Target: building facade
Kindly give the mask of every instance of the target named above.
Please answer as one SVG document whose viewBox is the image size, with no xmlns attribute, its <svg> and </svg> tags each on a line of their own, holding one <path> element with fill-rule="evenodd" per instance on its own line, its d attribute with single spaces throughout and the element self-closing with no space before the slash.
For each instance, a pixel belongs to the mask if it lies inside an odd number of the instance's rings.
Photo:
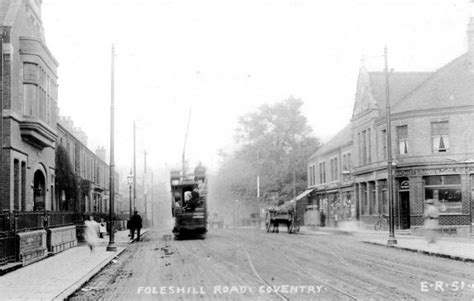
<svg viewBox="0 0 474 301">
<path fill-rule="evenodd" d="M 97 155 L 87 148 L 87 135 L 82 131 L 73 127 L 70 118 L 58 120 L 58 107 L 57 62 L 46 46 L 41 18 L 41 8 L 42 0 L 0 0 L 1 76 L 1 92 L 0 96 L 2 109 L 0 136 L 3 147 L 1 154 L 0 183 L 0 211 L 51 211 L 106 212 L 108 207 L 109 183 L 109 168 L 105 161 L 105 149 L 100 149 Z M 81 192 L 77 201 L 66 200 L 63 194 L 56 189 L 56 171 L 55 158 L 57 145 L 63 145 L 67 150 L 74 173 L 80 184 Z M 115 189 L 117 193 L 119 189 L 117 172 L 115 178 Z"/>
<path fill-rule="evenodd" d="M 20 1 L 0 0 L 0 35 L 2 39 L 1 71 L 2 129 L 1 177 L 1 209 L 6 211 L 15 210 L 30 211 L 35 210 L 52 209 L 55 187 L 55 144 L 57 136 L 56 126 L 57 106 L 57 62 L 45 44 L 44 33 L 41 20 L 41 0 L 26 0 Z"/>
<path fill-rule="evenodd" d="M 100 212 L 107 213 L 109 206 L 109 199 L 110 167 L 105 161 L 105 149 L 102 147 L 98 148 L 95 153 L 90 150 L 85 143 L 87 136 L 79 129 L 73 127 L 72 122 L 69 118 L 61 118 L 57 125 L 57 134 L 58 132 L 57 146 L 61 145 L 66 150 L 75 178 L 77 185 L 77 194 L 73 197 L 66 197 L 65 191 L 56 191 L 56 198 L 53 206 L 53 210 L 62 211 L 91 212 Z M 115 206 L 114 208 L 115 212 L 120 212 L 121 207 L 119 195 L 119 176 L 117 172 L 114 173 Z M 76 133 L 81 134 L 76 137 Z"/>
<path fill-rule="evenodd" d="M 474 91 L 474 19 L 470 20 L 468 27 L 468 51 L 434 72 L 389 72 L 389 84 L 391 115 L 391 141 L 393 153 L 395 222 L 400 229 L 416 228 L 422 225 L 425 200 L 433 198 L 441 210 L 440 225 L 456 227 L 458 231 L 470 231 L 474 204 Z M 325 206 L 332 217 L 344 205 L 344 188 L 350 193 L 356 207 L 351 217 L 372 226 L 380 214 L 388 215 L 387 168 L 387 137 L 385 76 L 383 72 L 369 72 L 362 63 L 359 73 L 353 115 L 350 124 L 310 158 L 308 165 L 308 187 L 315 190 L 315 200 L 324 212 Z M 345 164 L 341 155 L 345 152 L 350 153 L 351 163 Z"/>
</svg>

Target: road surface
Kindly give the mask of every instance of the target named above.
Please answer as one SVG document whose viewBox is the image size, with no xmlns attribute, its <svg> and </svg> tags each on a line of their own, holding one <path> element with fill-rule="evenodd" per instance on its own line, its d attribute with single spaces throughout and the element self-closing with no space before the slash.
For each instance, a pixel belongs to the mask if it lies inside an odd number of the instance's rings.
<svg viewBox="0 0 474 301">
<path fill-rule="evenodd" d="M 141 242 L 135 243 L 119 257 L 117 262 L 111 264 L 74 295 L 72 300 L 94 299 L 111 300 L 368 300 L 472 300 L 474 296 L 474 264 L 362 243 L 356 237 L 340 234 L 317 233 L 307 234 L 267 233 L 263 230 L 247 229 L 210 229 L 206 239 L 188 240 L 172 240 L 159 231 L 150 231 Z"/>
</svg>

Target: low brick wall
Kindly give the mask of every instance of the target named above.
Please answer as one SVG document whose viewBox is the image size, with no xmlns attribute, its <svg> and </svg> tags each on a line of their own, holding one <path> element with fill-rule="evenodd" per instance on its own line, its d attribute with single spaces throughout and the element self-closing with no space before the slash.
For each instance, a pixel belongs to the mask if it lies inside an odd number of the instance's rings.
<svg viewBox="0 0 474 301">
<path fill-rule="evenodd" d="M 37 230 L 17 234 L 18 239 L 19 243 L 19 258 L 23 265 L 27 265 L 43 258 L 47 256 L 47 234 L 46 230 Z"/>
<path fill-rule="evenodd" d="M 76 230 L 76 226 L 66 226 L 64 227 L 52 228 L 47 230 L 47 245 L 49 253 L 55 254 L 68 249 L 76 246 L 77 244 Z"/>
</svg>

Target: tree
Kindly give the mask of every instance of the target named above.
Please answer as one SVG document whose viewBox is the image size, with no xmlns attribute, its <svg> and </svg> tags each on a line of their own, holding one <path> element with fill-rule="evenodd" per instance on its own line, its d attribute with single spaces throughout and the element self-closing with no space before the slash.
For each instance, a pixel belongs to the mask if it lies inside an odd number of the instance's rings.
<svg viewBox="0 0 474 301">
<path fill-rule="evenodd" d="M 77 189 L 77 185 L 74 173 L 73 174 L 72 166 L 68 154 L 66 150 L 62 145 L 58 145 L 56 152 L 55 160 L 56 166 L 56 184 L 56 195 L 59 200 L 62 201 L 61 199 L 64 192 L 66 201 L 63 203 L 59 202 L 60 204 L 60 210 L 73 210 L 76 196 Z"/>
<path fill-rule="evenodd" d="M 307 168 L 306 163 L 309 156 L 317 150 L 320 144 L 318 139 L 312 135 L 312 130 L 308 124 L 306 117 L 301 114 L 301 108 L 303 104 L 302 100 L 291 97 L 273 105 L 263 105 L 256 111 L 240 117 L 238 126 L 236 130 L 235 141 L 241 146 L 233 155 L 226 154 L 213 184 L 216 194 L 220 199 L 241 200 L 251 206 L 255 206 L 257 197 L 257 172 L 260 179 L 260 202 L 267 204 L 276 204 L 293 199 L 293 171 L 296 176 L 296 194 L 300 193 L 306 189 L 306 182 Z"/>
</svg>

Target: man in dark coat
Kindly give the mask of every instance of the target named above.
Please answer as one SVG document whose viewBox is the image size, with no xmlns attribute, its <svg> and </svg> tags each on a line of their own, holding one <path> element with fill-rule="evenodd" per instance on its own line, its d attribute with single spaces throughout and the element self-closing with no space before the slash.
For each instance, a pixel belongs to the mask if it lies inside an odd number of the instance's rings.
<svg viewBox="0 0 474 301">
<path fill-rule="evenodd" d="M 137 211 L 135 211 L 133 216 L 131 217 L 130 221 L 131 239 L 133 240 L 134 238 L 135 230 L 137 230 L 137 241 L 140 241 L 140 233 L 142 226 L 142 219 L 140 215 L 139 215 Z"/>
</svg>

